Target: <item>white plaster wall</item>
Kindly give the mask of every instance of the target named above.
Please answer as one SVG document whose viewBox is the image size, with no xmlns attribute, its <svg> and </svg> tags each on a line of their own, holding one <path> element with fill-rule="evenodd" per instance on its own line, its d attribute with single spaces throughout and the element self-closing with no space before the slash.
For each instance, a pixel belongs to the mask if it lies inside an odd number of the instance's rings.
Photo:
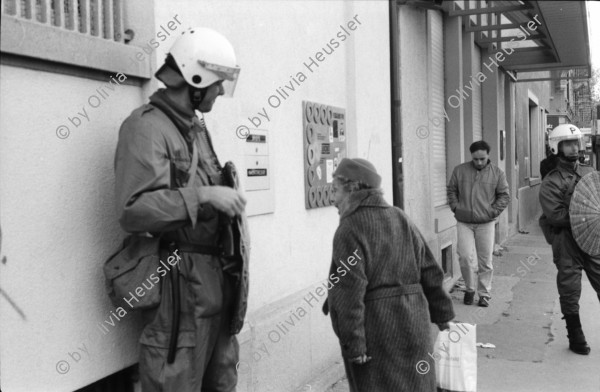
<svg viewBox="0 0 600 392">
<path fill-rule="evenodd" d="M 134 362 L 136 357 L 135 316 L 128 313 L 106 336 L 97 335 L 95 324 L 110 316 L 109 311 L 114 309 L 105 295 L 102 268 L 102 261 L 116 249 L 122 234 L 117 223 L 114 209 L 113 172 L 112 164 L 119 125 L 134 107 L 141 103 L 139 88 L 125 85 L 119 87 L 94 110 L 86 101 L 102 83 L 98 81 L 1 65 L 0 166 L 0 222 L 2 230 L 2 255 L 7 263 L 0 264 L 0 286 L 23 312 L 22 318 L 4 297 L 0 299 L 2 389 L 9 391 L 68 391 L 76 389 Z M 82 110 L 84 105 L 90 118 L 77 128 L 66 120 Z M 71 135 L 63 140 L 56 137 L 55 128 L 61 124 L 69 124 Z M 55 368 L 61 359 L 70 362 L 70 371 L 60 375 Z"/>
<path fill-rule="evenodd" d="M 289 317 L 289 313 L 329 271 L 332 238 L 339 219 L 335 207 L 306 210 L 304 206 L 302 123 L 302 99 L 346 108 L 350 156 L 369 157 L 381 174 L 387 201 L 392 202 L 392 189 L 388 4 L 384 2 L 306 1 L 155 1 L 155 27 L 179 14 L 183 26 L 212 26 L 232 41 L 242 70 L 234 99 L 220 98 L 206 120 L 222 162 L 231 159 L 242 165 L 242 143 L 235 135 L 235 128 L 266 106 L 271 120 L 261 126 L 271 134 L 271 163 L 275 196 L 275 213 L 250 218 L 252 249 L 249 318 L 257 327 L 248 326 L 240 338 L 242 346 L 241 358 L 253 366 L 240 380 L 240 389 L 261 391 L 272 375 L 283 373 L 290 377 L 277 382 L 296 387 L 339 359 L 339 349 L 328 319 L 319 312 L 322 300 L 286 339 L 276 344 L 272 357 L 255 364 L 251 356 L 255 347 L 264 341 L 267 332 Z M 136 361 L 139 326 L 134 315 L 128 314 L 106 337 L 87 337 L 112 308 L 104 293 L 101 263 L 117 246 L 122 234 L 117 223 L 113 205 L 113 158 L 119 124 L 136 107 L 146 100 L 151 89 L 122 86 L 90 114 L 90 124 L 73 130 L 66 141 L 55 137 L 55 127 L 66 122 L 66 116 L 76 113 L 100 83 L 86 79 L 2 66 L 1 91 L 2 108 L 0 140 L 0 222 L 2 229 L 2 252 L 8 262 L 0 266 L 0 285 L 26 314 L 25 321 L 4 299 L 0 299 L 2 322 L 2 388 L 9 391 L 74 390 Z M 362 25 L 311 73 L 303 65 L 356 14 Z M 302 70 L 308 78 L 276 109 L 268 107 L 267 98 Z M 76 362 L 67 355 L 86 342 L 91 355 Z M 72 362 L 69 373 L 60 376 L 54 367 L 59 359 Z M 165 42 L 154 55 L 160 66 L 168 46 Z"/>
</svg>

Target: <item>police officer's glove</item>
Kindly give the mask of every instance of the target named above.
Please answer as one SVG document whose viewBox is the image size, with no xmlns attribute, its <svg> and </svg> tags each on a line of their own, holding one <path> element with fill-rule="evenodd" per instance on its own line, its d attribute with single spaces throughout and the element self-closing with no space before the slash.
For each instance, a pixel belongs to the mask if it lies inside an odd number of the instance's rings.
<svg viewBox="0 0 600 392">
<path fill-rule="evenodd" d="M 232 217 L 240 215 L 245 210 L 246 201 L 245 197 L 238 191 L 228 187 L 222 186 L 205 186 L 199 188 L 200 200 L 201 203 L 209 203 L 216 209 Z"/>
</svg>

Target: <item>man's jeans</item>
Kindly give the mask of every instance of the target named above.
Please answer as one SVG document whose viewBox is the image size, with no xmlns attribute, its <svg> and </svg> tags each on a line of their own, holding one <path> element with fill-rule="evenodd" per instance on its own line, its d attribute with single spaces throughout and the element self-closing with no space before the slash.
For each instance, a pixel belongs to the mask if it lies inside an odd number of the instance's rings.
<svg viewBox="0 0 600 392">
<path fill-rule="evenodd" d="M 491 298 L 491 287 L 493 272 L 492 260 L 493 254 L 495 231 L 495 220 L 487 223 L 476 224 L 457 222 L 458 248 L 459 261 L 467 292 L 474 292 L 476 277 L 478 274 L 478 281 L 477 290 L 480 297 Z"/>
</svg>

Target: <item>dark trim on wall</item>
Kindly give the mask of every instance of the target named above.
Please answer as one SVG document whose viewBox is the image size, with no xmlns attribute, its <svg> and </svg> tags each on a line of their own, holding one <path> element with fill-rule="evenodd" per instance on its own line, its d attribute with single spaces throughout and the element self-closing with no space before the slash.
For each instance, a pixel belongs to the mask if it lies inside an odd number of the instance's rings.
<svg viewBox="0 0 600 392">
<path fill-rule="evenodd" d="M 9 66 L 65 75 L 86 79 L 97 80 L 101 82 L 109 83 L 112 75 L 113 78 L 117 74 L 88 68 L 50 61 L 29 57 L 5 53 L 0 56 L 0 64 Z M 127 75 L 127 79 L 119 84 L 141 87 L 149 80 Z"/>
</svg>

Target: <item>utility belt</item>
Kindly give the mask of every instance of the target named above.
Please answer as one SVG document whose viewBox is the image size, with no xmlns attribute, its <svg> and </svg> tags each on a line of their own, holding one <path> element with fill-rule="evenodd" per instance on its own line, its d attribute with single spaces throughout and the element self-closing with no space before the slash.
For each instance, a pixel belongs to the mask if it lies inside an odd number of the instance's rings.
<svg viewBox="0 0 600 392">
<path fill-rule="evenodd" d="M 221 256 L 225 257 L 224 249 L 221 245 L 215 246 L 211 245 L 197 244 L 186 242 L 170 240 L 162 239 L 160 244 L 161 248 L 169 250 L 169 252 L 176 250 L 178 250 L 183 253 L 193 253 L 216 256 Z"/>
<path fill-rule="evenodd" d="M 552 233 L 552 234 L 556 236 L 561 234 L 563 231 L 571 235 L 572 235 L 572 230 L 570 226 L 559 227 L 555 226 L 549 226 Z"/>
<path fill-rule="evenodd" d="M 214 241 L 217 245 L 200 244 L 182 241 L 172 238 L 176 235 L 174 232 L 166 233 L 161 237 L 160 244 L 161 248 L 169 250 L 171 254 L 176 249 L 183 253 L 192 253 L 215 256 L 219 257 L 224 270 L 230 268 L 236 264 L 231 262 L 234 255 L 235 243 L 232 228 L 232 219 L 221 213 L 220 213 L 218 226 Z"/>
<path fill-rule="evenodd" d="M 570 233 L 572 233 L 572 230 L 570 226 L 549 226 L 551 230 L 552 230 L 554 234 L 559 234 L 564 230 Z"/>
<path fill-rule="evenodd" d="M 212 245 L 198 244 L 180 241 L 164 239 L 161 239 L 160 244 L 160 248 L 167 250 L 171 254 L 177 250 L 183 253 L 191 253 L 215 256 L 219 258 L 219 261 L 224 272 L 232 273 L 237 276 L 238 275 L 233 272 L 238 264 L 231 258 L 232 254 L 228 254 L 225 247 L 220 243 L 216 246 Z"/>
</svg>

